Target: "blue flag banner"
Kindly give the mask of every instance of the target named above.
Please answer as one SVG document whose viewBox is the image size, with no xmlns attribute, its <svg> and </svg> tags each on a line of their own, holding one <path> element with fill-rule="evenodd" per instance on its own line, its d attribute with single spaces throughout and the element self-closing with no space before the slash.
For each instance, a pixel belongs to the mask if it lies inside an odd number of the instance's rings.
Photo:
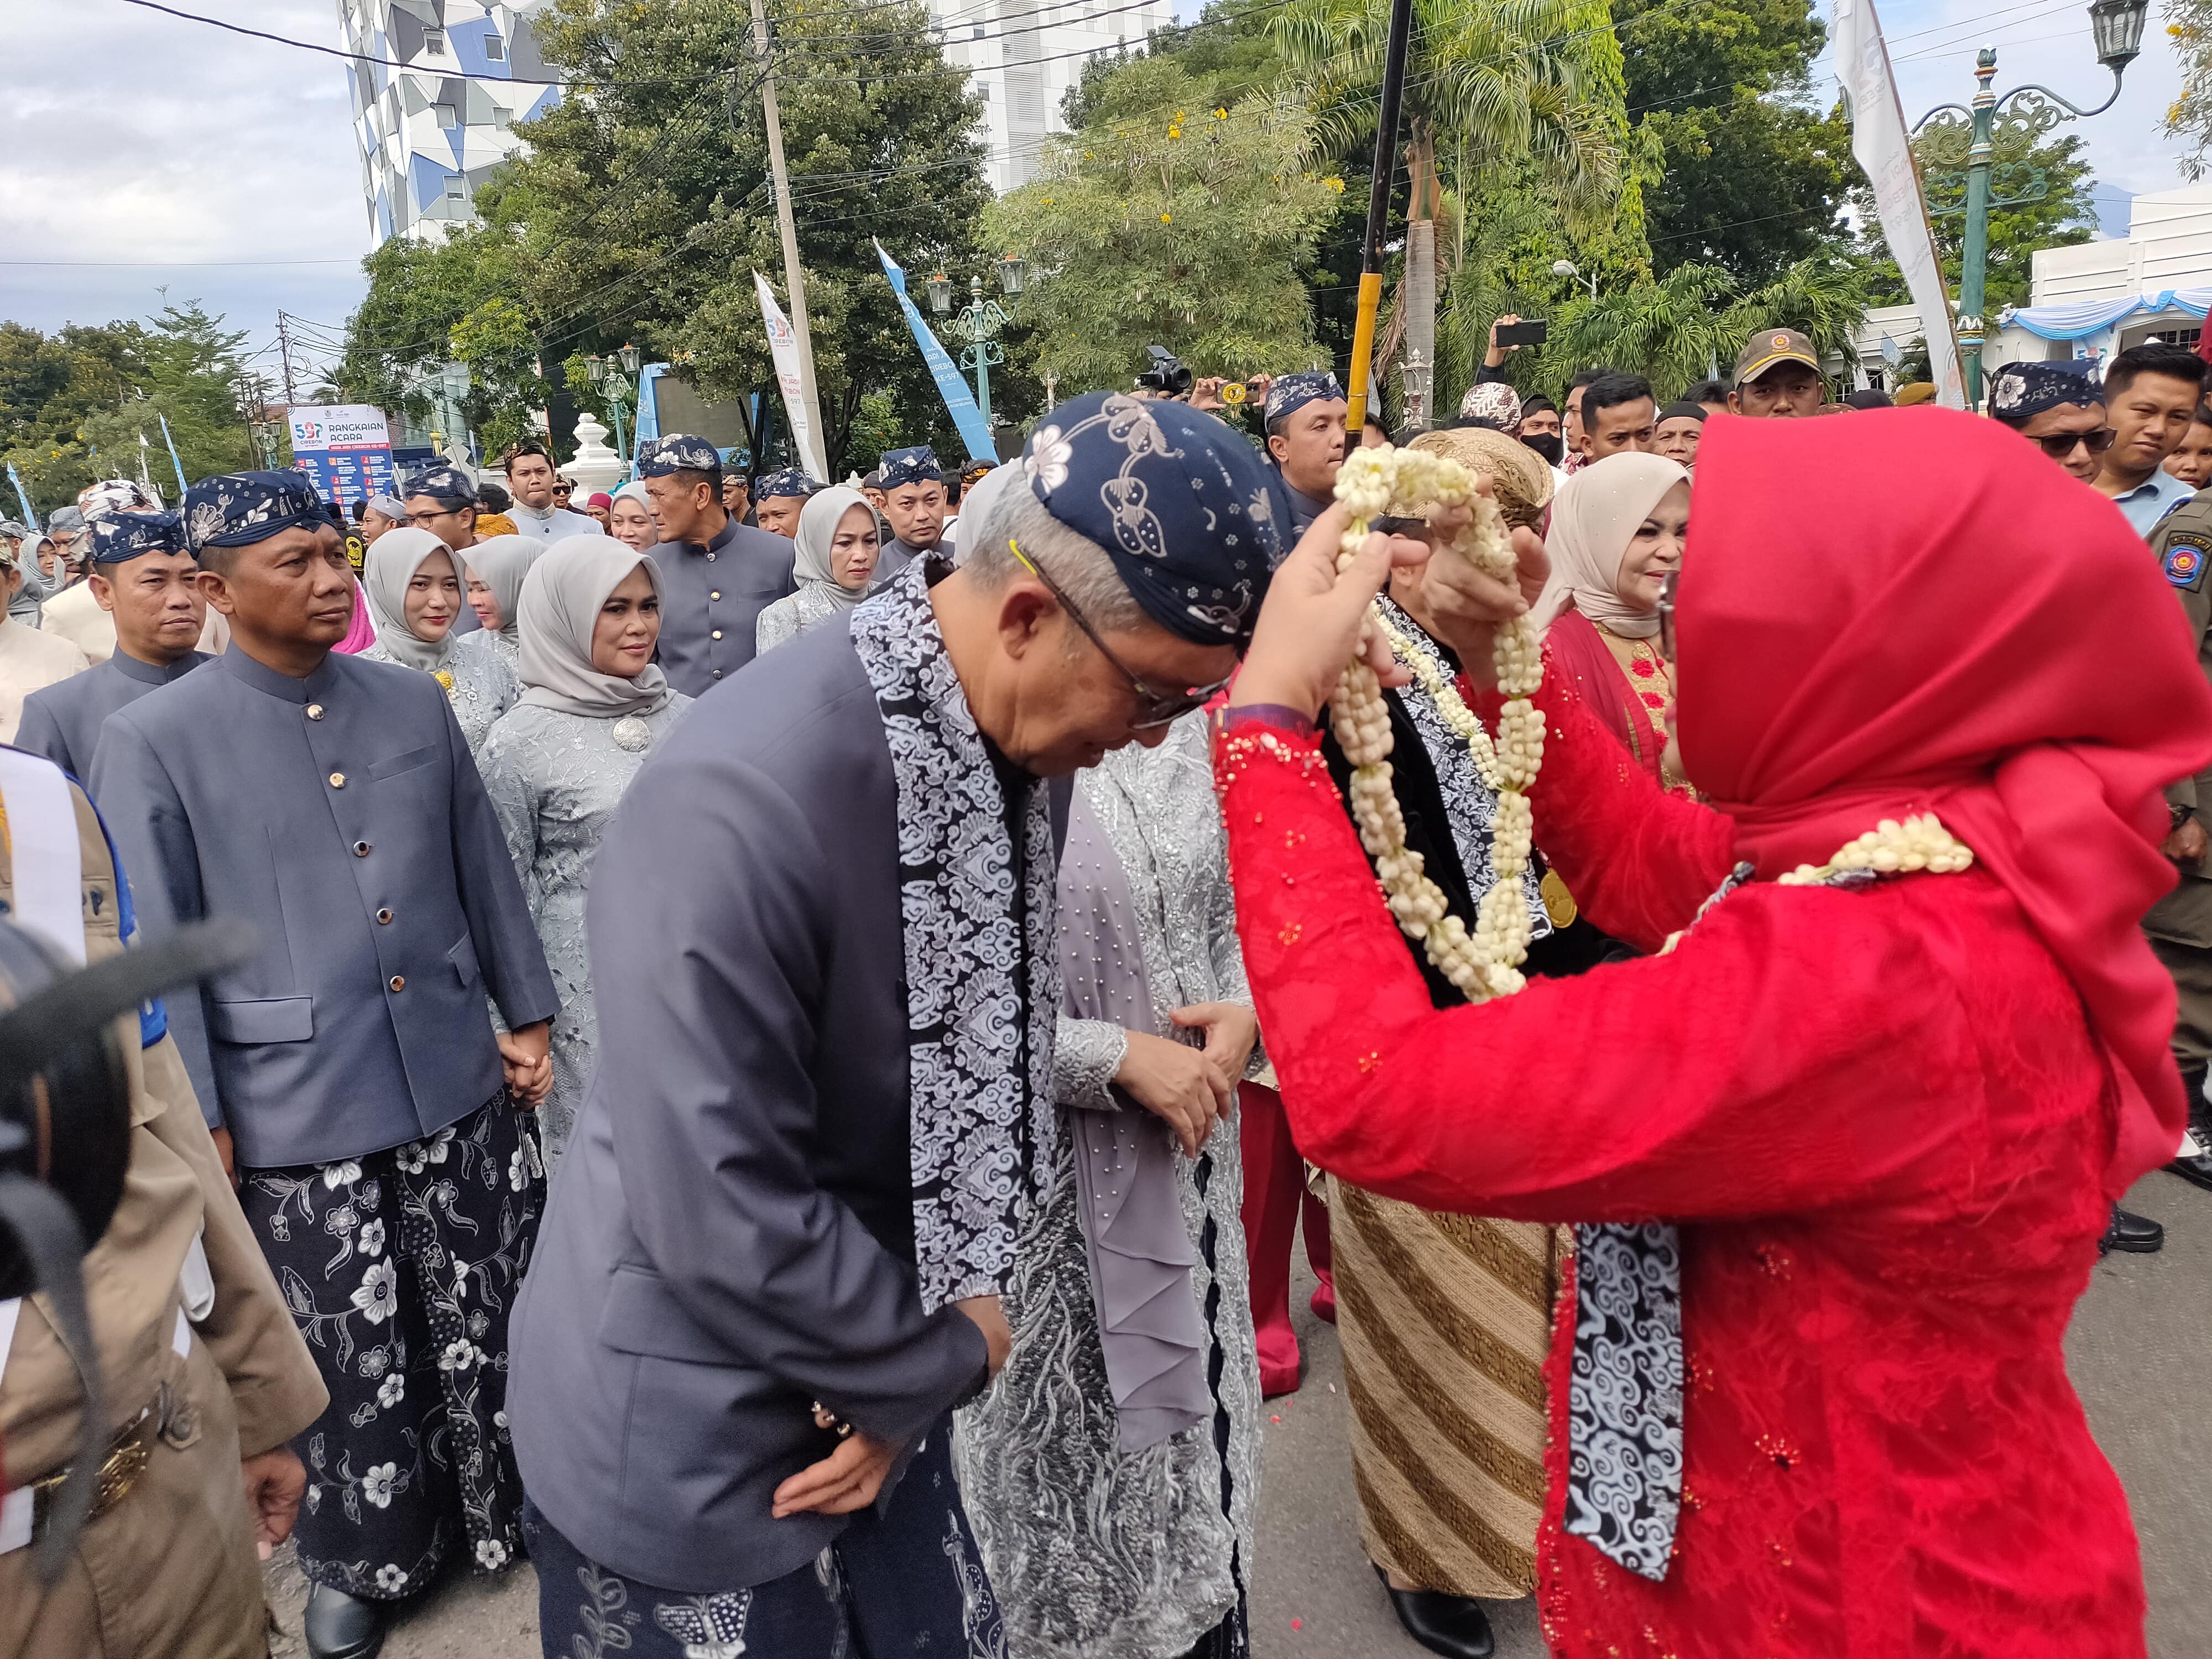
<svg viewBox="0 0 2212 1659">
<path fill-rule="evenodd" d="M 929 328 L 907 293 L 903 271 L 882 248 L 879 240 L 876 244 L 884 269 L 955 424 L 971 455 L 996 456 L 997 451 L 988 427 L 962 374 Z"/>
<path fill-rule="evenodd" d="M 24 522 L 27 527 L 34 531 L 40 528 L 42 522 L 33 507 L 29 498 L 14 464 L 10 462 L 6 465 L 7 476 L 13 487 L 24 515 Z"/>
</svg>

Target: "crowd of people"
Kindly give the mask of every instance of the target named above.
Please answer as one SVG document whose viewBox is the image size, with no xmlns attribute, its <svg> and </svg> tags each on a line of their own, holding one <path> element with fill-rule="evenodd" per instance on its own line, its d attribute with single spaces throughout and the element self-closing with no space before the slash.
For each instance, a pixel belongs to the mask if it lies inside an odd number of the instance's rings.
<svg viewBox="0 0 2212 1659">
<path fill-rule="evenodd" d="M 1255 434 L 1219 418 L 1219 393 L 1090 392 L 1046 413 L 1012 463 L 896 448 L 852 484 L 740 469 L 696 435 L 641 444 L 632 481 L 578 507 L 544 443 L 514 445 L 492 478 L 442 460 L 342 514 L 298 471 L 210 477 L 164 512 L 144 485 L 110 480 L 1 546 L 0 781 L 13 847 L 74 837 L 86 952 L 243 918 L 253 951 L 132 1023 L 134 1140 L 124 1208 L 87 1263 L 113 1474 L 58 1580 L 33 1571 L 76 1429 L 68 1346 L 37 1303 L 1 1304 L 0 1655 L 246 1655 L 266 1647 L 257 1556 L 295 1541 L 315 1659 L 367 1659 L 447 1566 L 534 1567 L 547 1656 L 931 1652 L 1035 1659 L 1237 1659 L 1249 1654 L 1265 1401 L 1301 1385 L 1289 1297 L 1297 1237 L 1342 1341 L 1361 1545 L 1409 1638 L 1449 1659 L 1491 1654 L 1490 1604 L 1535 1595 L 1553 1653 L 2143 1653 L 2142 1571 L 2124 1500 L 2067 1382 L 2060 1338 L 2099 1251 L 2162 1243 L 2118 1198 L 2158 1165 L 2212 1191 L 2212 424 L 2202 360 L 2172 346 L 1997 370 L 1986 418 L 1926 409 L 1923 387 L 1832 400 L 1809 340 L 1777 326 L 1680 399 L 1596 366 L 1552 397 L 1516 390 L 1497 338 L 1455 418 L 1392 443 L 1322 370 L 1254 381 Z M 1984 550 L 2036 526 L 1993 602 Z M 41 795 L 15 767 L 35 755 L 69 781 Z"/>
</svg>

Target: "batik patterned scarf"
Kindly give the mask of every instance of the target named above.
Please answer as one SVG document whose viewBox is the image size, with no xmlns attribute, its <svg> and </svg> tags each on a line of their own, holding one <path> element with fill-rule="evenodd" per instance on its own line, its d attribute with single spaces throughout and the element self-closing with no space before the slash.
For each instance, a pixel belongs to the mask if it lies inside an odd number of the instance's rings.
<svg viewBox="0 0 2212 1659">
<path fill-rule="evenodd" d="M 1003 792 L 945 648 L 928 597 L 928 562 L 916 560 L 853 611 L 851 640 L 877 698 L 888 738 L 897 792 L 902 931 L 909 1030 L 910 1163 L 916 1255 L 924 1309 L 970 1296 L 999 1294 L 1012 1269 L 1018 1223 L 1051 1166 L 1055 1126 L 1052 1080 L 1053 1042 L 1060 994 L 1054 903 L 1054 864 L 1045 790 L 1032 788 L 1023 823 L 1024 856 L 1018 884 Z"/>
</svg>

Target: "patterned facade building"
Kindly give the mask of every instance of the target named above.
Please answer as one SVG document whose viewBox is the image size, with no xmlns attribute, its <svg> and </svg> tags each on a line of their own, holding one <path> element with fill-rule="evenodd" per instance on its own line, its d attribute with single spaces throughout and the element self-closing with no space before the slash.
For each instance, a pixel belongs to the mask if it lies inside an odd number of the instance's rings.
<svg viewBox="0 0 2212 1659">
<path fill-rule="evenodd" d="M 557 76 L 539 58 L 529 21 L 539 1 L 509 5 L 498 0 L 337 0 L 345 49 L 366 58 L 348 66 L 364 199 L 373 238 L 379 244 L 396 235 L 430 240 L 475 219 L 475 191 L 521 143 L 512 129 L 558 101 Z"/>
</svg>

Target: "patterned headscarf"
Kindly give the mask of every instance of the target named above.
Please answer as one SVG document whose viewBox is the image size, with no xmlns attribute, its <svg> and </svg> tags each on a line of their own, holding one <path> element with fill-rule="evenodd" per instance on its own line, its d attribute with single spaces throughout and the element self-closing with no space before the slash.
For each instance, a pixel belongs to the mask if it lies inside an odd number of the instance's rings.
<svg viewBox="0 0 2212 1659">
<path fill-rule="evenodd" d="M 477 484 L 469 475 L 450 462 L 441 461 L 426 465 L 408 476 L 404 487 L 408 496 L 426 495 L 444 504 L 474 505 L 478 501 Z"/>
<path fill-rule="evenodd" d="M 2068 405 L 2085 406 L 2102 403 L 2102 394 L 2072 362 L 2026 361 L 2003 364 L 1991 379 L 1989 410 L 1991 416 L 2008 425 L 2021 426 L 2050 409 Z"/>
<path fill-rule="evenodd" d="M 325 505 L 305 474 L 288 470 L 222 474 L 201 480 L 187 492 L 182 511 L 188 544 L 197 556 L 209 548 L 240 547 L 264 541 L 293 526 L 318 527 L 331 524 Z"/>
<path fill-rule="evenodd" d="M 1280 522 L 1267 468 L 1250 441 L 1218 420 L 1178 400 L 1140 400 L 1124 392 L 1092 392 L 1052 410 L 1031 435 L 1022 464 L 1031 489 L 1054 518 L 1102 548 L 1112 560 L 1127 588 L 1149 617 L 1176 637 L 1202 645 L 1249 641 L 1260 600 L 1289 526 Z"/>
<path fill-rule="evenodd" d="M 757 499 L 800 498 L 810 496 L 821 488 L 806 472 L 798 467 L 788 467 L 763 475 L 756 481 L 753 492 Z"/>
<path fill-rule="evenodd" d="M 91 560 L 95 564 L 115 565 L 151 552 L 179 553 L 187 550 L 179 513 L 162 512 L 110 512 L 93 524 Z"/>
<path fill-rule="evenodd" d="M 1269 386 L 1263 410 L 1263 422 L 1271 427 L 1274 422 L 1315 400 L 1345 400 L 1346 395 L 1331 371 L 1303 371 L 1274 377 Z"/>
<path fill-rule="evenodd" d="M 691 434 L 672 434 L 641 447 L 634 468 L 638 479 L 667 476 L 680 471 L 696 471 L 720 480 L 722 463 L 720 451 L 708 441 Z"/>
<path fill-rule="evenodd" d="M 1510 386 L 1498 380 L 1477 384 L 1464 395 L 1460 406 L 1460 417 L 1504 432 L 1513 432 L 1521 419 L 1521 401 L 1516 392 Z"/>
<path fill-rule="evenodd" d="M 137 482 L 122 477 L 99 481 L 80 491 L 76 503 L 88 526 L 117 511 L 158 511 L 158 504 L 146 488 Z"/>
<path fill-rule="evenodd" d="M 943 475 L 937 456 L 929 446 L 916 446 L 882 453 L 879 464 L 880 487 L 887 491 L 908 484 L 929 482 L 942 482 Z"/>
</svg>

